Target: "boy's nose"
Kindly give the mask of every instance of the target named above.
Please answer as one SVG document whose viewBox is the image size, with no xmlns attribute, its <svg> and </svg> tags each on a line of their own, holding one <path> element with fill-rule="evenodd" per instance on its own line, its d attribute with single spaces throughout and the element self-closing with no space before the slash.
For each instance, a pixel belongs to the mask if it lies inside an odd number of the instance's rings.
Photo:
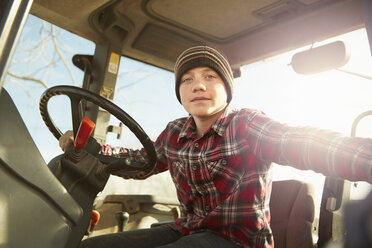
<svg viewBox="0 0 372 248">
<path fill-rule="evenodd" d="M 194 83 L 192 89 L 193 92 L 200 91 L 204 91 L 206 90 L 206 86 L 204 82 L 202 80 L 198 79 L 194 80 Z"/>
</svg>

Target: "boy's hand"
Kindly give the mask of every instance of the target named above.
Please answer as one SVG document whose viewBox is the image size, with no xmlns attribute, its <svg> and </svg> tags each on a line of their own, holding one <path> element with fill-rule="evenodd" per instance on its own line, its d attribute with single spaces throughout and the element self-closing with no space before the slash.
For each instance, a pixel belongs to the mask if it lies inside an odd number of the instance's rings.
<svg viewBox="0 0 372 248">
<path fill-rule="evenodd" d="M 64 153 L 71 145 L 72 145 L 74 141 L 73 132 L 72 130 L 68 130 L 70 131 L 66 131 L 60 138 L 59 141 L 59 145 Z"/>
</svg>

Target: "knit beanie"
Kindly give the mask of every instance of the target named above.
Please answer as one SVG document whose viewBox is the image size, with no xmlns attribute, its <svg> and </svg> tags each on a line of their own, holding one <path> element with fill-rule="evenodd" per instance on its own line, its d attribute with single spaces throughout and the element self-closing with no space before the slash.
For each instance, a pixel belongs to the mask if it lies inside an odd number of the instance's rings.
<svg viewBox="0 0 372 248">
<path fill-rule="evenodd" d="M 205 66 L 211 68 L 217 72 L 224 82 L 227 93 L 227 103 L 231 102 L 233 90 L 233 75 L 232 70 L 227 59 L 220 52 L 213 48 L 208 46 L 196 46 L 188 49 L 183 52 L 178 58 L 175 64 L 174 72 L 175 74 L 175 89 L 177 98 L 181 104 L 181 101 L 179 91 L 180 82 L 181 76 L 189 70 L 197 67 L 201 67 Z"/>
</svg>

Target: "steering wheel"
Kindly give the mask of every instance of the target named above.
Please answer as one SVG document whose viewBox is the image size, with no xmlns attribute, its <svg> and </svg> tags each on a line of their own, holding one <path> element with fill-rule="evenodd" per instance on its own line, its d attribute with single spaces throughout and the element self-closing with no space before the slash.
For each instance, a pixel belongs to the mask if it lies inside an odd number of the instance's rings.
<svg viewBox="0 0 372 248">
<path fill-rule="evenodd" d="M 143 146 L 147 154 L 148 159 L 148 163 L 144 164 L 132 161 L 131 163 L 128 159 L 119 159 L 124 161 L 113 166 L 112 165 L 111 171 L 124 169 L 123 164 L 131 168 L 130 171 L 136 170 L 144 172 L 146 174 L 152 171 L 156 162 L 156 152 L 151 140 L 137 122 L 124 111 L 115 104 L 99 95 L 78 87 L 68 86 L 55 86 L 48 89 L 42 94 L 39 105 L 40 113 L 44 122 L 50 131 L 56 138 L 57 140 L 61 137 L 62 133 L 56 126 L 50 117 L 47 106 L 49 100 L 56 95 L 65 95 L 69 97 L 71 104 L 71 108 L 72 120 L 74 136 L 76 136 L 80 123 L 83 117 L 83 111 L 81 105 L 84 101 L 89 101 L 104 109 L 113 115 L 131 130 L 139 140 Z"/>
</svg>

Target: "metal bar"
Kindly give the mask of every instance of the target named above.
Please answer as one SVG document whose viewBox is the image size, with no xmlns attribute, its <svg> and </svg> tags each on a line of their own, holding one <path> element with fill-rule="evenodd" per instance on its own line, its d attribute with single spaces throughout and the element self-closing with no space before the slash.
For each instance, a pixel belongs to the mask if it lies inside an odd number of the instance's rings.
<svg viewBox="0 0 372 248">
<path fill-rule="evenodd" d="M 14 0 L 12 1 L 1 1 L 0 5 L 1 9 L 0 18 L 0 90 L 1 90 L 6 73 L 12 56 L 21 33 L 29 12 L 32 4 L 33 0 Z"/>
<path fill-rule="evenodd" d="M 103 44 L 97 44 L 93 58 L 92 65 L 92 74 L 93 82 L 88 86 L 88 90 L 98 94 L 107 99 L 113 100 L 115 90 L 116 82 L 120 60 L 120 48 L 113 45 L 108 42 Z M 89 102 L 86 103 L 85 115 L 89 117 L 92 121 L 96 123 L 95 129 L 92 135 L 99 143 L 105 143 L 106 139 L 107 131 L 107 126 L 109 125 L 110 115 L 109 113 L 102 109 Z"/>
<path fill-rule="evenodd" d="M 365 27 L 367 32 L 369 43 L 369 44 L 371 55 L 372 57 L 372 0 L 362 0 L 362 10 L 363 18 L 365 23 Z"/>
</svg>

